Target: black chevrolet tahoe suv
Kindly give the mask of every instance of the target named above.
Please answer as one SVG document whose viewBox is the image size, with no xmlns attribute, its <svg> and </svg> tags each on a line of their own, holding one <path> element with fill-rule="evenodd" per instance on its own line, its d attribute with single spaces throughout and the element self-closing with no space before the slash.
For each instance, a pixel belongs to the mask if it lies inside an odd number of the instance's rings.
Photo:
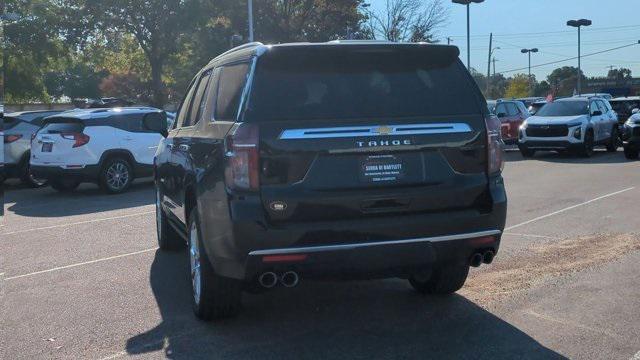
<svg viewBox="0 0 640 360">
<path fill-rule="evenodd" d="M 407 279 L 419 293 L 450 294 L 463 287 L 470 266 L 491 262 L 498 249 L 506 215 L 506 194 L 501 174 L 503 158 L 499 119 L 489 114 L 483 96 L 459 60 L 457 46 L 349 41 L 341 42 L 267 45 L 252 43 L 237 47 L 215 58 L 195 76 L 178 111 L 176 121 L 161 142 L 154 161 L 158 242 L 161 250 L 189 249 L 194 312 L 201 319 L 222 318 L 237 313 L 242 291 L 259 292 L 276 286 L 293 287 L 302 279 L 365 279 L 397 277 Z"/>
</svg>

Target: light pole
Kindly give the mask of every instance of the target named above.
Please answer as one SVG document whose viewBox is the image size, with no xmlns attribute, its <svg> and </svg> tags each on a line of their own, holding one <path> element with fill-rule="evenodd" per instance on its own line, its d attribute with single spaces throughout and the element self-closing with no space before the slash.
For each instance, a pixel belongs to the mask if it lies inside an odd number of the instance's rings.
<svg viewBox="0 0 640 360">
<path fill-rule="evenodd" d="M 524 53 L 528 54 L 528 75 L 529 91 L 530 96 L 532 92 L 531 75 L 531 53 L 537 53 L 539 49 L 535 48 L 530 48 L 532 49 L 523 49 L 522 48 L 521 53 L 525 54 Z"/>
<path fill-rule="evenodd" d="M 248 16 L 249 36 L 249 42 L 253 42 L 254 40 L 253 18 L 253 2 L 252 0 L 248 0 Z"/>
<path fill-rule="evenodd" d="M 578 28 L 578 59 L 577 90 L 579 96 L 581 93 L 581 26 L 590 26 L 592 23 L 592 21 L 587 19 L 581 19 L 577 20 L 571 20 L 567 21 L 567 25 L 569 26 Z"/>
<path fill-rule="evenodd" d="M 466 5 L 467 19 L 467 68 L 470 69 L 470 4 L 473 3 L 481 3 L 485 1 L 483 0 L 452 0 L 453 3 L 462 4 L 462 5 Z"/>
</svg>

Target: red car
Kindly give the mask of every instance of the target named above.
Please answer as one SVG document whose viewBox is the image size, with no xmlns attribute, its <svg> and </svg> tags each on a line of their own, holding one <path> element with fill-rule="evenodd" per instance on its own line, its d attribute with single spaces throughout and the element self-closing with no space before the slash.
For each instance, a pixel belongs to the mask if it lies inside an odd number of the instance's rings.
<svg viewBox="0 0 640 360">
<path fill-rule="evenodd" d="M 497 100 L 493 108 L 491 103 L 488 103 L 489 108 L 500 119 L 501 123 L 502 135 L 503 141 L 507 144 L 513 144 L 517 142 L 518 136 L 518 131 L 520 126 L 530 115 L 523 102 L 515 100 Z"/>
</svg>

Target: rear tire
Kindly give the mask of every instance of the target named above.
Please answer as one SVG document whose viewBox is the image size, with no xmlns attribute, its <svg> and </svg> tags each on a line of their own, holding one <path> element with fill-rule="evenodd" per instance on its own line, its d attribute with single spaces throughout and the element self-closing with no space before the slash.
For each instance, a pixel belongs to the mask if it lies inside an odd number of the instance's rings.
<svg viewBox="0 0 640 360">
<path fill-rule="evenodd" d="M 60 180 L 52 181 L 50 184 L 51 187 L 56 190 L 60 192 L 66 193 L 74 191 L 80 185 L 80 181 L 76 180 L 68 179 L 62 179 L 64 180 Z"/>
<path fill-rule="evenodd" d="M 133 180 L 133 173 L 131 164 L 125 159 L 118 157 L 114 157 L 106 160 L 102 166 L 99 176 L 99 184 L 102 189 L 109 194 L 118 194 L 127 191 Z"/>
<path fill-rule="evenodd" d="M 617 125 L 613 128 L 611 135 L 611 137 L 605 149 L 609 152 L 616 152 L 618 148 L 620 145 L 620 138 Z"/>
<path fill-rule="evenodd" d="M 189 252 L 192 286 L 192 301 L 194 314 L 199 318 L 206 321 L 225 318 L 232 317 L 238 314 L 241 304 L 241 298 L 242 282 L 238 280 L 220 276 L 215 273 L 211 263 L 204 249 L 201 235 L 197 210 L 190 215 L 188 236 L 189 240 Z"/>
<path fill-rule="evenodd" d="M 625 146 L 624 149 L 624 153 L 626 158 L 630 160 L 633 160 L 638 159 L 640 152 L 638 149 L 630 146 Z"/>
<path fill-rule="evenodd" d="M 158 188 L 156 188 L 156 218 L 158 246 L 162 251 L 177 251 L 185 248 L 186 244 L 182 237 L 178 233 L 169 223 L 168 217 L 162 208 L 160 201 L 160 192 Z"/>
<path fill-rule="evenodd" d="M 446 265 L 434 270 L 431 276 L 428 280 L 421 280 L 414 276 L 409 278 L 409 282 L 416 291 L 423 294 L 427 294 L 446 295 L 454 293 L 460 289 L 461 289 L 465 282 L 469 271 L 469 265 L 466 263 L 456 263 L 452 264 Z"/>
<path fill-rule="evenodd" d="M 21 179 L 20 179 L 23 184 L 32 188 L 37 188 L 42 187 L 47 185 L 47 179 L 37 179 L 31 174 L 29 161 L 27 160 L 24 165 L 22 170 Z"/>
<path fill-rule="evenodd" d="M 536 151 L 525 147 L 519 147 L 519 149 L 521 153 L 524 158 L 531 158 L 535 155 Z"/>
</svg>

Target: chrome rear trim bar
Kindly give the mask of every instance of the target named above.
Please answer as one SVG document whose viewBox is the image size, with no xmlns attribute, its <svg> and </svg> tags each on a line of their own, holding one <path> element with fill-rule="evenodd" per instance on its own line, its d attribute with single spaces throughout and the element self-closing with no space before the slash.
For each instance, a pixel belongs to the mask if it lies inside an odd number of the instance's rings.
<svg viewBox="0 0 640 360">
<path fill-rule="evenodd" d="M 431 123 L 429 124 L 380 125 L 320 128 L 294 129 L 288 129 L 283 131 L 279 138 L 285 140 L 294 139 L 343 138 L 382 136 L 423 135 L 432 134 L 468 133 L 472 131 L 471 127 L 465 123 Z"/>
<path fill-rule="evenodd" d="M 414 243 L 440 242 L 460 240 L 477 238 L 489 236 L 495 236 L 501 234 L 501 230 L 490 230 L 478 232 L 440 236 L 399 240 L 372 242 L 314 246 L 304 247 L 258 250 L 250 252 L 248 256 L 256 256 L 282 254 L 312 253 L 334 251 L 349 250 L 366 247 L 394 245 Z"/>
</svg>

